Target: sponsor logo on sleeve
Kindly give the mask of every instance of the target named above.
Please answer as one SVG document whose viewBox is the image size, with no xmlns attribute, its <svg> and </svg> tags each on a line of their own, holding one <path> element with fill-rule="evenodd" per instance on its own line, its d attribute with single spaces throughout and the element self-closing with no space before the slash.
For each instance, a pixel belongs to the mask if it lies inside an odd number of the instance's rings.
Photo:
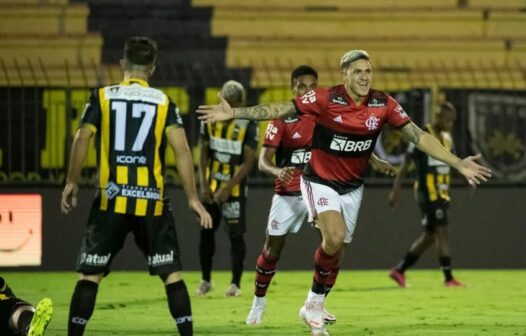
<svg viewBox="0 0 526 336">
<path fill-rule="evenodd" d="M 408 115 L 407 114 L 400 104 L 396 104 L 398 105 L 395 108 L 395 112 L 398 112 L 402 118 L 408 118 Z"/>
<path fill-rule="evenodd" d="M 276 127 L 272 124 L 268 124 L 265 134 L 265 138 L 268 140 L 273 140 L 275 136 L 278 132 L 278 128 Z"/>
</svg>

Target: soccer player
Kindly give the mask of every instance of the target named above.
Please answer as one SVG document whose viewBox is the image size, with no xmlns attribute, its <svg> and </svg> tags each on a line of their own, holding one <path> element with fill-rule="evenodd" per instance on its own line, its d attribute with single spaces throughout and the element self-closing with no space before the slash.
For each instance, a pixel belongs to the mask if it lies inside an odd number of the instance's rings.
<svg viewBox="0 0 526 336">
<path fill-rule="evenodd" d="M 201 228 L 199 250 L 202 279 L 195 293 L 201 296 L 206 294 L 212 289 L 211 278 L 212 265 L 215 252 L 215 234 L 223 219 L 225 223 L 225 229 L 229 237 L 231 245 L 230 249 L 232 273 L 231 283 L 223 295 L 227 297 L 237 296 L 241 294 L 240 285 L 243 269 L 246 250 L 244 235 L 246 231 L 245 215 L 246 209 L 246 179 L 255 162 L 257 145 L 259 139 L 257 122 L 244 120 L 235 120 L 227 122 L 219 122 L 206 125 L 202 123 L 200 144 L 201 152 L 199 172 L 202 200 L 212 217 L 213 223 L 213 228 Z M 221 89 L 221 95 L 234 107 L 244 106 L 245 100 L 245 91 L 241 83 L 234 81 L 227 81 Z"/>
<path fill-rule="evenodd" d="M 477 184 L 491 176 L 491 171 L 475 162 L 480 156 L 471 156 L 461 160 L 445 148 L 433 137 L 416 126 L 395 99 L 383 92 L 371 89 L 372 77 L 372 69 L 368 53 L 362 50 L 351 50 L 343 55 L 340 62 L 344 84 L 327 89 L 316 89 L 290 102 L 273 103 L 243 108 L 231 108 L 223 98 L 220 104 L 211 106 L 200 106 L 197 111 L 205 122 L 242 118 L 255 120 L 274 119 L 296 114 L 308 116 L 316 119 L 317 124 L 314 130 L 310 160 L 303 171 L 301 189 L 303 198 L 308 204 L 309 220 L 315 219 L 324 239 L 314 254 L 315 268 L 312 286 L 304 306 L 300 309 L 300 315 L 309 326 L 313 335 L 328 335 L 323 323 L 323 314 L 326 286 L 332 270 L 339 265 L 343 244 L 351 242 L 363 193 L 364 172 L 378 136 L 383 127 L 388 124 L 399 129 L 405 139 L 415 144 L 417 148 L 457 169 L 472 184 Z"/>
<path fill-rule="evenodd" d="M 109 274 L 112 261 L 122 246 L 129 232 L 133 232 L 136 244 L 147 258 L 150 274 L 159 276 L 164 283 L 170 312 L 181 335 L 193 335 L 191 307 L 188 291 L 180 273 L 181 267 L 177 237 L 171 209 L 164 185 L 164 153 L 168 142 L 177 157 L 176 163 L 189 206 L 198 216 L 203 227 L 211 226 L 211 219 L 198 198 L 194 180 L 192 158 L 177 106 L 163 92 L 148 86 L 148 80 L 155 68 L 157 45 L 154 40 L 144 37 L 130 37 L 125 45 L 122 65 L 125 77 L 121 83 L 94 90 L 82 116 L 81 125 L 77 131 L 73 142 L 66 183 L 62 196 L 61 209 L 66 214 L 77 204 L 78 181 L 87 153 L 90 138 L 97 134 L 96 140 L 99 158 L 99 189 L 92 206 L 83 243 L 78 257 L 77 270 L 80 275 L 71 300 L 68 323 L 68 336 L 82 336 L 94 309 L 99 284 L 105 275 Z"/>
<path fill-rule="evenodd" d="M 447 210 L 450 199 L 449 195 L 450 169 L 448 165 L 429 156 L 420 150 L 415 148 L 414 144 L 410 144 L 399 172 L 396 176 L 392 190 L 389 195 L 389 205 L 394 208 L 400 200 L 401 183 L 407 171 L 408 164 L 413 160 L 416 164 L 417 176 L 415 183 L 416 198 L 422 213 L 422 224 L 424 231 L 413 243 L 408 252 L 400 263 L 390 271 L 390 277 L 401 287 L 406 287 L 405 271 L 415 263 L 425 250 L 435 243 L 438 251 L 439 260 L 445 279 L 444 286 L 464 286 L 452 276 L 450 252 Z M 451 151 L 454 146 L 450 132 L 456 118 L 456 110 L 452 104 L 446 102 L 441 104 L 434 123 L 426 125 L 423 130 L 437 139 L 447 149 Z"/>
<path fill-rule="evenodd" d="M 263 172 L 275 176 L 275 191 L 267 223 L 265 244 L 256 262 L 255 285 L 253 304 L 246 320 L 246 324 L 261 324 L 266 304 L 266 293 L 273 277 L 277 271 L 276 267 L 285 244 L 288 233 L 297 233 L 307 216 L 307 207 L 301 196 L 300 183 L 301 172 L 311 156 L 311 149 L 312 135 L 315 125 L 313 118 L 300 118 L 296 116 L 291 116 L 284 119 L 272 120 L 268 125 L 264 140 L 264 144 L 259 157 L 259 169 Z M 317 88 L 318 75 L 315 69 L 306 65 L 301 65 L 291 72 L 291 91 L 296 98 L 302 96 L 307 92 Z M 391 175 L 395 172 L 391 165 L 372 154 L 369 163 L 376 169 Z M 327 283 L 325 296 L 327 296 L 334 285 L 335 277 L 339 269 L 333 269 Z M 323 315 L 325 324 L 331 324 L 336 322 L 336 317 L 325 309 Z M 276 165 L 271 161 L 275 157 Z"/>
<path fill-rule="evenodd" d="M 18 298 L 7 284 L 4 278 L 0 277 L 0 335 L 5 336 L 39 336 L 44 335 L 46 329 L 52 317 L 53 311 L 52 301 L 48 298 L 44 298 L 37 304 L 36 308 L 29 303 Z"/>
</svg>

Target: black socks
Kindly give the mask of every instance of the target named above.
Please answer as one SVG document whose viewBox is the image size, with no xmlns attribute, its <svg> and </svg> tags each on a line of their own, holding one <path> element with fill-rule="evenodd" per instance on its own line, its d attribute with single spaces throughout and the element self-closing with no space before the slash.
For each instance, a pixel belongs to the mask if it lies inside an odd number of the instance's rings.
<svg viewBox="0 0 526 336">
<path fill-rule="evenodd" d="M 166 293 L 170 312 L 176 323 L 179 332 L 181 336 L 189 336 L 193 335 L 193 326 L 190 300 L 186 285 L 183 280 L 167 285 L 166 286 Z"/>
<path fill-rule="evenodd" d="M 71 300 L 68 324 L 68 336 L 83 336 L 86 325 L 93 313 L 98 289 L 98 284 L 94 282 L 85 280 L 78 281 Z"/>
</svg>

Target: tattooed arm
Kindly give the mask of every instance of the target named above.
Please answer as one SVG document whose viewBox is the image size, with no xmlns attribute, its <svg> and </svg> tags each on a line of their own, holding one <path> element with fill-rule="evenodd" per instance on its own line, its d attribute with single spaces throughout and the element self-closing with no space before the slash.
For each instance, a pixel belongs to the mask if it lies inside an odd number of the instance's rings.
<svg viewBox="0 0 526 336">
<path fill-rule="evenodd" d="M 412 122 L 409 123 L 400 130 L 404 139 L 415 144 L 417 148 L 436 159 L 441 161 L 457 169 L 458 169 L 461 159 L 453 154 L 443 146 L 436 138 L 425 132 Z"/>
<path fill-rule="evenodd" d="M 423 131 L 411 121 L 400 130 L 404 139 L 415 144 L 417 148 L 436 159 L 445 163 L 457 169 L 461 174 L 465 176 L 468 181 L 471 185 L 478 184 L 482 181 L 487 181 L 487 177 L 491 177 L 491 170 L 474 162 L 481 158 L 480 154 L 475 156 L 469 156 L 463 159 L 459 158 L 443 147 L 439 141 L 431 135 Z"/>
<path fill-rule="evenodd" d="M 271 103 L 249 107 L 233 108 L 233 118 L 238 119 L 263 120 L 269 120 L 276 119 L 295 114 L 296 110 L 292 102 L 285 102 L 281 103 Z"/>
<path fill-rule="evenodd" d="M 295 114 L 296 110 L 292 102 L 272 103 L 248 107 L 232 108 L 220 95 L 220 104 L 216 105 L 203 105 L 198 107 L 197 111 L 201 116 L 198 118 L 206 123 L 234 119 L 267 120 L 276 119 Z"/>
</svg>

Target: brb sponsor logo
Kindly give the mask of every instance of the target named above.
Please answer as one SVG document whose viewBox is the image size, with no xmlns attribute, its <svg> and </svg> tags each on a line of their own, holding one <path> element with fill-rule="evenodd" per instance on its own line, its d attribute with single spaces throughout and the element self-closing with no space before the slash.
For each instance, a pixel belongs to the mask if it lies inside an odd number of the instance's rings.
<svg viewBox="0 0 526 336">
<path fill-rule="evenodd" d="M 159 266 L 163 265 L 172 264 L 174 260 L 174 252 L 173 250 L 169 252 L 171 253 L 163 254 L 156 254 L 152 256 L 148 256 L 148 265 L 153 266 Z"/>
<path fill-rule="evenodd" d="M 111 252 L 106 255 L 90 254 L 82 253 L 80 257 L 80 263 L 83 264 L 93 266 L 106 266 L 108 263 L 110 259 L 111 255 Z"/>
<path fill-rule="evenodd" d="M 373 140 L 358 141 L 350 140 L 344 136 L 334 135 L 330 145 L 330 149 L 335 151 L 346 152 L 360 152 L 370 150 Z"/>
<path fill-rule="evenodd" d="M 311 156 L 311 152 L 308 150 L 302 149 L 298 149 L 291 153 L 291 163 L 296 164 L 304 164 L 310 161 Z"/>
</svg>

